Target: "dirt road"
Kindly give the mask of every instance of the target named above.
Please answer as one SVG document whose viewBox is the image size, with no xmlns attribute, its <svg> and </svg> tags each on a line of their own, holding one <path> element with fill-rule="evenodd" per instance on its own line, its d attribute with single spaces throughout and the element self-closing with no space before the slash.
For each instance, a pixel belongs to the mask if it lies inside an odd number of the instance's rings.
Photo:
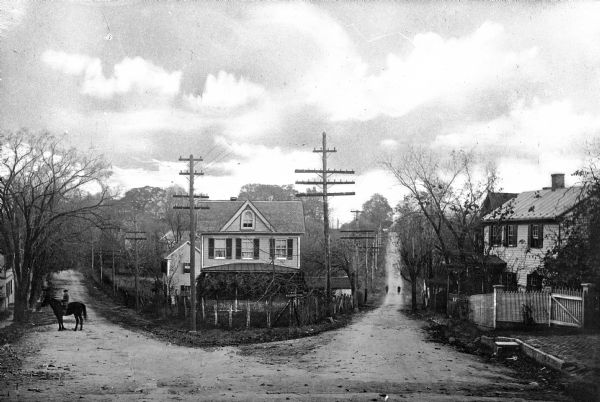
<svg viewBox="0 0 600 402">
<path fill-rule="evenodd" d="M 71 300 L 83 301 L 88 307 L 88 319 L 84 324 L 84 330 L 57 332 L 56 323 L 45 325 L 27 336 L 15 347 L 29 354 L 24 362 L 22 383 L 18 389 L 0 390 L 0 399 L 17 400 L 154 400 L 384 400 L 386 395 L 392 400 L 566 400 L 520 379 L 510 370 L 489 365 L 477 357 L 460 353 L 450 348 L 426 341 L 421 322 L 411 320 L 398 311 L 403 303 L 404 295 L 394 293 L 399 279 L 391 273 L 389 279 L 390 291 L 383 306 L 362 315 L 350 326 L 308 338 L 240 347 L 197 349 L 171 345 L 145 334 L 128 330 L 107 321 L 94 311 L 94 302 L 87 297 L 79 272 L 67 271 L 56 277 L 56 285 L 70 288 Z M 65 326 L 74 328 L 74 318 L 66 317 Z"/>
</svg>

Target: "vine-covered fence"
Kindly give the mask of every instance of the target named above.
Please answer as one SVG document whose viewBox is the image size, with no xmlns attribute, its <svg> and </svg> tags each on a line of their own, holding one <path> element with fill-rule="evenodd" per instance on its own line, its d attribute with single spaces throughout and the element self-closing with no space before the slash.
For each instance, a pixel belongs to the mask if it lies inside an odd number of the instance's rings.
<svg viewBox="0 0 600 402">
<path fill-rule="evenodd" d="M 299 326 L 320 322 L 328 316 L 326 301 L 325 297 L 316 291 L 304 294 L 298 294 L 288 297 L 281 295 L 259 300 L 225 299 L 211 299 L 200 296 L 196 304 L 197 324 L 206 327 L 233 328 Z M 141 279 L 138 284 L 138 297 L 140 309 L 145 312 L 153 314 L 157 317 L 187 319 L 191 313 L 189 293 L 176 292 L 168 296 L 151 281 Z M 136 294 L 133 281 L 129 278 L 122 280 L 118 277 L 113 281 L 111 276 L 104 275 L 101 283 L 99 276 L 94 275 L 96 282 L 101 285 L 106 293 L 112 293 L 117 300 L 128 307 L 135 307 Z M 334 297 L 332 305 L 334 315 L 351 313 L 354 307 L 352 297 L 348 295 L 339 295 Z"/>
</svg>

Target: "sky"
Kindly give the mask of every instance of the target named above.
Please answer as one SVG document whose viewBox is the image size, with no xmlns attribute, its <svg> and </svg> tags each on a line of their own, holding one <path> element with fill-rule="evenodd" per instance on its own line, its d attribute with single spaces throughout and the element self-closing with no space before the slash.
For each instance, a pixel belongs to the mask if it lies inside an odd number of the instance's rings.
<svg viewBox="0 0 600 402">
<path fill-rule="evenodd" d="M 0 0 L 0 129 L 48 130 L 83 152 L 101 152 L 113 166 L 112 184 L 124 190 L 145 185 L 164 187 L 174 184 L 188 186 L 178 171 L 187 169 L 178 157 L 200 157 L 205 160 L 197 166 L 206 174 L 196 180 L 197 190 L 217 200 L 237 195 L 241 186 L 248 183 L 287 184 L 316 177 L 294 173 L 294 169 L 319 169 L 321 155 L 311 151 L 321 147 L 322 132 L 327 132 L 328 147 L 337 149 L 328 159 L 329 168 L 354 170 L 355 185 L 333 186 L 332 191 L 354 191 L 356 196 L 332 197 L 334 220 L 346 221 L 374 192 L 384 195 L 393 206 L 405 193 L 381 163 L 413 145 L 444 152 L 461 149 L 475 152 L 496 163 L 504 192 L 528 191 L 550 185 L 550 173 L 566 173 L 566 185 L 577 184 L 573 172 L 582 165 L 586 147 L 600 136 L 600 3 L 588 2 L 235 2 L 139 2 L 135 1 L 27 2 Z"/>
</svg>

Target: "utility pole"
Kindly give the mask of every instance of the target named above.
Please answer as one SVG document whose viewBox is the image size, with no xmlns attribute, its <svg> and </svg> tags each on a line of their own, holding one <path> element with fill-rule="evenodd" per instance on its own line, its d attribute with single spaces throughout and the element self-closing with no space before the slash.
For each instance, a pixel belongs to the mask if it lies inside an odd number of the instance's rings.
<svg viewBox="0 0 600 402">
<path fill-rule="evenodd" d="M 204 174 L 203 172 L 197 172 L 194 168 L 195 162 L 203 161 L 203 158 L 194 158 L 191 153 L 188 159 L 180 157 L 178 161 L 184 161 L 189 162 L 189 171 L 182 171 L 178 174 L 189 176 L 189 195 L 172 195 L 176 198 L 184 198 L 188 196 L 189 206 L 173 206 L 174 209 L 190 209 L 190 229 L 189 233 L 190 245 L 190 305 L 191 309 L 190 320 L 190 330 L 195 333 L 196 330 L 196 292 L 195 281 L 196 277 L 195 266 L 195 249 L 196 227 L 196 209 L 208 209 L 208 207 L 202 206 L 195 206 L 195 198 L 209 198 L 205 195 L 194 195 L 194 179 L 196 175 L 200 176 Z"/>
<path fill-rule="evenodd" d="M 376 231 L 368 229 L 356 229 L 354 230 L 343 230 L 340 232 L 347 233 L 351 233 L 351 236 L 344 236 L 340 237 L 341 239 L 358 240 L 363 240 L 367 241 L 370 239 L 375 239 L 375 237 L 370 235 Z M 356 281 L 358 281 L 359 259 L 359 249 L 362 249 L 356 241 L 355 246 L 357 251 L 356 272 Z M 368 268 L 365 264 L 365 290 L 364 301 L 367 302 L 368 273 Z M 362 211 L 351 211 L 357 214 Z"/>
<path fill-rule="evenodd" d="M 146 239 L 144 231 L 137 231 L 137 230 L 137 225 L 134 220 L 135 230 L 133 231 L 127 231 L 125 239 L 129 240 L 134 242 L 135 264 L 135 307 L 136 311 L 139 311 L 139 269 L 138 246 L 138 241 L 145 241 Z"/>
<path fill-rule="evenodd" d="M 354 170 L 336 170 L 327 168 L 327 155 L 338 151 L 335 149 L 327 149 L 326 133 L 322 132 L 322 149 L 314 149 L 313 152 L 322 154 L 322 169 L 296 169 L 294 173 L 315 173 L 319 176 L 321 180 L 314 180 L 296 181 L 296 184 L 316 185 L 321 187 L 322 192 L 308 193 L 299 193 L 295 196 L 302 197 L 311 197 L 321 196 L 323 200 L 325 250 L 326 272 L 326 291 L 328 314 L 332 316 L 331 293 L 331 263 L 330 246 L 328 197 L 333 196 L 342 196 L 355 195 L 355 192 L 328 192 L 328 185 L 354 184 L 355 181 L 329 180 L 330 176 L 334 174 L 354 174 Z"/>
</svg>

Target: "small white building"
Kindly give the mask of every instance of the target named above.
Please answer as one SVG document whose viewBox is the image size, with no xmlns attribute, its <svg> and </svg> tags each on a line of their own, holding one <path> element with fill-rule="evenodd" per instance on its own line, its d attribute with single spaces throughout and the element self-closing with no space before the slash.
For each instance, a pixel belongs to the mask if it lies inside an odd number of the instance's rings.
<svg viewBox="0 0 600 402">
<path fill-rule="evenodd" d="M 536 272 L 542 265 L 542 259 L 557 243 L 564 240 L 563 220 L 582 199 L 583 195 L 581 187 L 564 188 L 564 174 L 552 174 L 552 186 L 539 190 L 523 192 L 506 202 L 483 217 L 485 250 L 506 262 L 506 272 L 503 278 L 504 285 L 510 287 L 517 286 L 521 289 L 539 289 L 542 284 L 542 277 Z"/>
<path fill-rule="evenodd" d="M 163 273 L 164 277 L 164 281 L 169 290 L 169 294 L 172 291 L 177 294 L 184 292 L 188 292 L 190 287 L 190 240 L 184 242 L 169 254 L 165 258 L 166 262 L 166 266 Z M 196 246 L 195 265 L 194 263 L 196 276 L 200 275 L 201 261 L 201 250 Z"/>
</svg>

